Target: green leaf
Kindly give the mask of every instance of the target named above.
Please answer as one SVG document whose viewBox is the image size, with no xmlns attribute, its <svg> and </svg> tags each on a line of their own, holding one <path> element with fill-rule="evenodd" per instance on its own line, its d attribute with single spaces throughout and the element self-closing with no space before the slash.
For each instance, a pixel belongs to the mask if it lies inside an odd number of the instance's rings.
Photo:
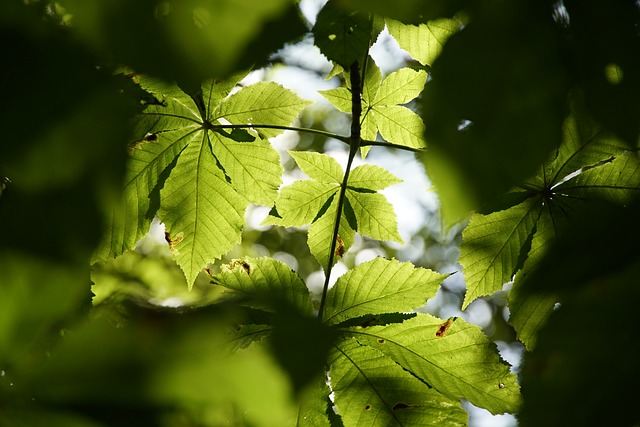
<svg viewBox="0 0 640 427">
<path fill-rule="evenodd" d="M 339 190 L 339 185 L 323 183 L 311 180 L 304 180 L 302 181 L 297 181 L 281 190 L 276 203 L 277 210 L 282 219 L 279 223 L 285 227 L 296 226 L 302 226 L 311 223 L 320 214 L 322 209 L 330 198 L 334 196 Z"/>
<path fill-rule="evenodd" d="M 543 209 L 536 225 L 536 229 L 527 258 L 521 270 L 516 274 L 513 285 L 508 296 L 508 304 L 510 312 L 509 322 L 514 328 L 518 338 L 531 352 L 535 347 L 538 332 L 544 325 L 552 312 L 559 297 L 549 292 L 543 292 L 534 294 L 526 292 L 530 275 L 535 269 L 555 239 L 559 228 L 564 226 L 567 220 L 559 210 L 547 204 Z"/>
<path fill-rule="evenodd" d="M 242 89 L 222 102 L 219 109 L 211 114 L 211 121 L 224 119 L 232 124 L 239 125 L 246 124 L 288 126 L 296 119 L 303 108 L 311 103 L 301 99 L 294 93 L 273 82 L 259 82 Z M 271 138 L 282 133 L 284 129 L 270 129 L 257 127 L 253 128 L 261 138 Z"/>
<path fill-rule="evenodd" d="M 317 91 L 325 98 L 335 107 L 340 111 L 344 113 L 351 113 L 352 102 L 351 101 L 351 91 L 344 87 L 340 87 L 332 89 L 324 90 Z"/>
<path fill-rule="evenodd" d="M 346 195 L 353 209 L 357 222 L 357 231 L 362 235 L 376 239 L 404 243 L 398 231 L 398 226 L 395 213 L 393 207 L 388 201 L 384 195 L 377 193 L 361 192 L 348 189 Z"/>
<path fill-rule="evenodd" d="M 202 137 L 201 133 L 189 123 L 186 128 L 165 131 L 143 139 L 137 142 L 133 149 L 125 177 L 122 198 L 114 202 L 112 206 L 107 211 L 107 231 L 104 236 L 94 255 L 94 260 L 104 260 L 115 257 L 134 247 L 136 243 L 148 232 L 153 216 L 151 200 L 158 184 L 162 181 L 161 177 L 171 169 L 177 157 L 186 146 Z M 146 134 L 148 126 L 144 126 Z"/>
<path fill-rule="evenodd" d="M 264 138 L 278 135 L 282 129 L 260 129 L 258 125 L 288 126 L 308 103 L 277 84 L 261 82 L 241 89 L 231 96 L 228 95 L 244 74 L 238 74 L 223 82 L 207 81 L 197 90 L 190 87 L 190 94 L 186 94 L 176 85 L 145 77 L 136 77 L 141 86 L 156 96 L 159 102 L 148 106 L 136 120 L 134 133 L 139 138 L 132 146 L 133 153 L 125 183 L 123 200 L 109 216 L 110 234 L 106 236 L 96 254 L 97 259 L 118 255 L 131 247 L 147 232 L 151 220 L 156 213 L 167 226 L 167 239 L 190 286 L 201 269 L 208 263 L 218 258 L 239 242 L 245 208 L 251 203 L 270 205 L 275 201 L 283 170 L 277 152 Z M 233 126 L 246 127 L 253 135 L 239 129 Z M 244 132 L 240 139 L 233 133 Z"/>
<path fill-rule="evenodd" d="M 460 30 L 461 25 L 458 21 L 451 19 L 439 19 L 428 22 L 424 24 L 415 25 L 405 24 L 395 20 L 387 18 L 385 21 L 390 35 L 394 37 L 402 49 L 406 51 L 416 60 L 421 64 L 430 66 L 440 53 L 448 37 Z"/>
<path fill-rule="evenodd" d="M 267 141 L 258 139 L 251 143 L 238 142 L 214 132 L 211 137 L 212 151 L 236 191 L 246 197 L 249 202 L 264 205 L 269 205 L 276 199 L 278 188 L 281 182 L 282 169 L 278 152 Z"/>
<path fill-rule="evenodd" d="M 197 275 L 208 263 L 224 254 L 234 245 L 240 242 L 240 231 L 244 223 L 243 213 L 249 202 L 228 183 L 224 174 L 216 164 L 211 152 L 208 138 L 201 132 L 202 141 L 190 144 L 179 157 L 176 165 L 160 193 L 161 205 L 158 215 L 166 225 L 167 238 L 178 263 L 184 272 L 190 287 L 193 283 Z"/>
<path fill-rule="evenodd" d="M 494 414 L 517 411 L 520 400 L 519 387 L 515 375 L 509 372 L 509 365 L 500 358 L 495 345 L 482 332 L 478 326 L 472 325 L 459 318 L 444 320 L 425 314 L 423 314 L 399 324 L 350 329 L 350 334 L 359 341 L 367 344 L 385 354 L 411 373 L 451 399 L 466 399 L 475 405 L 485 408 Z"/>
<path fill-rule="evenodd" d="M 534 174 L 538 168 L 561 143 L 561 126 L 565 117 L 568 85 L 564 60 L 566 53 L 558 47 L 563 45 L 557 27 L 548 14 L 534 3 L 520 4 L 510 3 L 507 7 L 492 5 L 475 12 L 473 18 L 463 30 L 452 35 L 431 69 L 431 79 L 426 85 L 422 103 L 421 114 L 425 124 L 425 137 L 429 142 L 429 149 L 436 149 L 437 157 L 432 159 L 430 153 L 425 156 L 428 175 L 438 190 L 441 199 L 443 220 L 449 225 L 467 218 L 469 214 Z M 524 34 L 516 29 L 525 27 L 535 29 L 534 34 Z"/>
<path fill-rule="evenodd" d="M 392 185 L 404 182 L 392 174 L 385 169 L 378 166 L 365 164 L 355 168 L 350 172 L 348 184 L 351 189 L 367 189 L 376 191 L 384 189 Z"/>
<path fill-rule="evenodd" d="M 335 226 L 335 222 L 337 213 L 338 202 L 337 197 L 331 201 L 331 203 L 323 215 L 311 224 L 308 231 L 308 245 L 311 252 L 318 262 L 324 269 L 328 269 L 329 258 L 329 254 Z M 355 240 L 355 231 L 344 212 L 343 211 L 339 227 L 334 259 L 334 264 L 350 249 Z"/>
<path fill-rule="evenodd" d="M 313 304 L 306 286 L 300 277 L 285 264 L 272 258 L 252 258 L 248 258 L 234 260 L 229 264 L 222 267 L 222 271 L 213 277 L 214 282 L 231 290 L 231 295 L 249 298 L 249 307 L 273 311 L 273 302 L 281 301 L 295 307 L 303 314 L 313 315 Z"/>
<path fill-rule="evenodd" d="M 484 216 L 480 215 L 473 215 L 468 225 L 463 232 L 463 244 L 461 248 L 460 262 L 463 267 L 467 289 L 462 307 L 463 310 L 474 300 L 481 296 L 489 295 L 496 291 L 500 290 L 505 283 L 510 281 L 517 270 L 526 242 L 531 239 L 541 208 L 539 201 L 535 198 L 529 198 L 524 202 L 511 208 Z"/>
<path fill-rule="evenodd" d="M 606 161 L 598 166 L 586 169 L 572 180 L 559 184 L 556 189 L 557 192 L 572 197 L 583 199 L 595 197 L 625 206 L 640 195 L 640 160 L 637 152 L 626 152 L 610 158 L 612 161 Z"/>
<path fill-rule="evenodd" d="M 408 312 L 423 305 L 427 299 L 434 297 L 439 286 L 446 276 L 424 268 L 416 268 L 410 263 L 401 263 L 395 260 L 388 260 L 381 258 L 377 258 L 371 261 L 361 264 L 340 277 L 336 283 L 327 294 L 325 313 L 323 318 L 326 324 L 338 324 L 346 320 L 372 314 L 399 312 Z"/>
<path fill-rule="evenodd" d="M 321 374 L 318 379 L 311 383 L 300 393 L 298 413 L 295 426 L 298 427 L 331 427 L 329 416 L 329 411 L 332 411 L 331 407 L 332 403 L 329 397 L 331 391 L 328 386 L 326 376 Z"/>
<path fill-rule="evenodd" d="M 300 169 L 312 179 L 324 183 L 341 183 L 344 175 L 343 169 L 335 159 L 329 156 L 320 153 L 296 151 L 289 151 L 289 153 L 294 159 Z"/>
<path fill-rule="evenodd" d="M 381 83 L 372 101 L 371 106 L 405 104 L 418 97 L 423 89 L 427 79 L 427 73 L 421 70 L 413 70 L 409 68 L 402 68 L 388 75 Z"/>
<path fill-rule="evenodd" d="M 346 426 L 370 426 L 374 425 L 387 426 L 441 426 L 460 427 L 466 425 L 467 415 L 458 402 L 445 397 L 417 379 L 379 351 L 370 347 L 360 345 L 354 340 L 346 340 L 336 345 L 330 360 L 331 365 L 330 376 L 332 389 L 335 394 L 335 405 Z"/>
<path fill-rule="evenodd" d="M 372 21 L 367 14 L 359 12 L 347 13 L 340 9 L 336 0 L 331 0 L 326 3 L 317 16 L 316 23 L 313 29 L 314 40 L 315 44 L 328 59 L 335 62 L 347 70 L 353 62 L 363 60 L 369 48 L 371 40 L 374 40 L 377 34 L 372 34 L 373 30 Z"/>
<path fill-rule="evenodd" d="M 395 144 L 413 148 L 424 148 L 426 145 L 423 134 L 425 129 L 422 119 L 416 114 L 406 107 L 394 105 L 388 106 L 376 106 L 372 111 L 374 119 L 380 133 L 385 140 Z"/>
</svg>

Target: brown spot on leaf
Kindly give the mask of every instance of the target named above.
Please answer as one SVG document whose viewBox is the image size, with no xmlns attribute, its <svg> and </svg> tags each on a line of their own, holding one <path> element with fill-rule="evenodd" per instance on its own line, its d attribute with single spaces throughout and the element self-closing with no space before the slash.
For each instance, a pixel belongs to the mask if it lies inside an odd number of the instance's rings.
<svg viewBox="0 0 640 427">
<path fill-rule="evenodd" d="M 342 257 L 344 254 L 346 249 L 343 241 L 341 237 L 338 234 L 337 238 L 337 242 L 335 250 L 335 255 L 339 257 Z"/>
<path fill-rule="evenodd" d="M 184 234 L 183 232 L 179 232 L 174 238 L 171 237 L 169 232 L 165 232 L 165 239 L 169 245 L 169 249 L 173 255 L 177 255 L 179 252 L 175 247 L 175 245 L 179 244 L 184 238 Z"/>
<path fill-rule="evenodd" d="M 441 338 L 445 335 L 456 319 L 456 317 L 453 317 L 438 326 L 438 328 L 436 332 L 436 337 Z"/>
<path fill-rule="evenodd" d="M 395 404 L 392 409 L 394 411 L 400 410 L 407 409 L 411 407 L 412 406 L 407 404 L 400 402 L 396 404 Z"/>
</svg>

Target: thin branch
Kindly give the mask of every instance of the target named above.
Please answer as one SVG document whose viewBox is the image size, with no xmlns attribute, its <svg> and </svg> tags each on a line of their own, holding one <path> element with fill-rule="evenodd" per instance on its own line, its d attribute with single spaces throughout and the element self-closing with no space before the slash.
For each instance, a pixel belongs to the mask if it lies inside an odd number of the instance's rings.
<svg viewBox="0 0 640 427">
<path fill-rule="evenodd" d="M 321 135 L 339 140 L 348 144 L 351 139 L 348 137 L 339 135 L 326 131 L 316 129 L 295 127 L 291 126 L 286 126 L 263 124 L 231 124 L 227 125 L 221 124 L 212 125 L 208 128 L 213 129 L 249 129 L 247 128 L 256 129 L 276 129 L 296 131 L 299 132 L 316 134 Z"/>
<path fill-rule="evenodd" d="M 361 134 L 360 117 L 362 113 L 361 96 L 362 92 L 361 81 L 357 60 L 350 66 L 350 79 L 352 95 L 352 120 L 351 125 L 350 148 L 348 160 L 345 170 L 344 178 L 341 184 L 336 216 L 330 250 L 329 257 L 318 315 L 319 320 L 322 320 L 333 265 L 338 237 L 341 218 L 351 166 L 360 146 L 361 140 L 360 136 Z"/>
</svg>

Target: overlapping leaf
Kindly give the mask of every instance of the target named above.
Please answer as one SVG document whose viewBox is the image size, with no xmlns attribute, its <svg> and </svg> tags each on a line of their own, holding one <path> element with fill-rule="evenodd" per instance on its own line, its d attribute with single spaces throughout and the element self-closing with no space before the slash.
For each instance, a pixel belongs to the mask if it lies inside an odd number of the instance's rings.
<svg viewBox="0 0 640 427">
<path fill-rule="evenodd" d="M 408 52 L 411 56 L 421 64 L 430 66 L 441 51 L 448 37 L 456 32 L 461 28 L 460 23 L 452 19 L 439 19 L 416 25 L 407 24 L 391 19 L 386 19 L 385 21 L 389 32 L 396 40 L 401 48 Z"/>
<path fill-rule="evenodd" d="M 263 82 L 243 88 L 229 97 L 230 92 L 242 76 L 238 75 L 226 82 L 209 81 L 193 93 L 186 94 L 178 86 L 140 77 L 141 86 L 156 96 L 159 102 L 148 107 L 135 123 L 136 143 L 132 145 L 132 158 L 125 183 L 123 203 L 111 214 L 112 231 L 96 254 L 98 258 L 113 257 L 132 247 L 148 229 L 150 221 L 156 213 L 166 225 L 167 239 L 190 286 L 203 266 L 226 252 L 240 240 L 244 211 L 249 203 L 271 205 L 275 199 L 281 180 L 282 169 L 277 151 L 264 139 L 276 136 L 281 130 L 260 128 L 261 124 L 288 126 L 308 103 L 277 84 Z"/>
<path fill-rule="evenodd" d="M 344 426 L 401 425 L 440 426 L 466 426 L 466 414 L 460 405 L 460 399 L 466 399 L 495 413 L 514 412 L 519 404 L 519 388 L 506 363 L 500 359 L 496 348 L 478 327 L 457 319 L 444 320 L 425 314 L 402 316 L 435 295 L 438 285 L 446 276 L 406 263 L 378 258 L 361 265 L 340 278 L 327 296 L 322 325 L 324 331 L 332 331 L 330 341 L 319 343 L 316 336 L 304 346 L 308 354 L 325 352 L 327 342 L 331 345 L 326 363 L 329 368 L 328 387 L 322 374 L 301 389 L 299 414 L 296 426 L 329 425 L 329 393 L 334 392 L 333 403 Z M 254 304 L 266 295 L 289 302 L 288 307 L 297 307 L 310 316 L 310 296 L 302 281 L 285 265 L 270 258 L 246 259 L 234 261 L 213 278 L 215 282 L 231 290 L 235 296 L 244 295 L 255 309 L 274 311 L 267 298 L 262 300 L 266 305 Z M 268 336 L 276 354 L 287 347 L 286 338 L 297 347 L 308 329 L 292 328 L 280 332 L 280 342 L 276 338 L 277 326 L 248 324 L 236 327 L 229 342 L 235 348 L 245 347 L 253 341 Z M 305 324 L 312 319 L 298 318 L 297 322 Z"/>
<path fill-rule="evenodd" d="M 363 140 L 376 140 L 378 131 L 384 140 L 399 145 L 414 148 L 424 148 L 426 144 L 423 137 L 424 125 L 421 118 L 408 108 L 403 106 L 418 97 L 424 87 L 427 77 L 426 71 L 405 68 L 395 71 L 383 79 L 379 69 L 371 59 L 367 64 L 363 86 L 362 99 L 361 136 Z M 351 108 L 351 94 L 348 88 L 337 88 L 319 92 L 339 110 L 348 113 Z"/>
<path fill-rule="evenodd" d="M 462 307 L 466 307 L 476 298 L 502 289 L 503 284 L 515 278 L 510 299 L 512 322 L 526 346 L 533 346 L 536 331 L 553 308 L 553 299 L 550 295 L 533 297 L 522 294 L 519 288 L 549 244 L 564 227 L 573 210 L 587 209 L 591 200 L 598 199 L 623 204 L 640 195 L 640 163 L 637 153 L 626 151 L 623 143 L 603 131 L 575 106 L 573 114 L 567 118 L 564 127 L 564 139 L 555 157 L 540 169 L 540 173 L 522 186 L 526 191 L 512 192 L 509 196 L 518 201 L 487 215 L 474 214 L 468 226 L 464 231 L 460 259 L 467 284 L 467 293 Z"/>
<path fill-rule="evenodd" d="M 278 216 L 269 216 L 264 222 L 289 227 L 298 227 L 310 224 L 308 242 L 311 252 L 323 267 L 327 267 L 337 212 L 340 188 L 344 173 L 341 167 L 336 160 L 324 154 L 300 152 L 291 152 L 299 167 L 312 179 L 299 181 L 281 189 L 275 205 Z M 346 193 L 346 200 L 342 211 L 336 251 L 337 258 L 343 255 L 353 243 L 356 230 L 362 235 L 381 240 L 403 241 L 398 232 L 396 216 L 391 205 L 384 196 L 377 191 L 401 181 L 383 168 L 372 165 L 360 165 L 351 172 Z"/>
<path fill-rule="evenodd" d="M 332 289 L 328 292 L 326 301 L 327 307 L 324 314 L 324 321 L 329 324 L 338 324 L 346 320 L 374 313 L 408 312 L 423 305 L 427 299 L 434 297 L 439 286 L 446 276 L 423 268 L 416 268 L 410 263 L 401 263 L 394 260 L 390 261 L 383 258 L 377 258 L 371 261 L 361 264 L 340 277 Z"/>
<path fill-rule="evenodd" d="M 467 415 L 458 402 L 445 397 L 410 374 L 383 353 L 371 347 L 361 345 L 355 340 L 344 340 L 337 345 L 331 357 L 331 385 L 335 395 L 335 405 L 342 418 L 345 426 L 446 426 L 465 426 Z"/>
<path fill-rule="evenodd" d="M 500 358 L 493 343 L 483 334 L 479 327 L 455 318 L 444 320 L 424 314 L 398 324 L 351 329 L 351 333 L 357 340 L 378 350 L 446 396 L 453 399 L 465 398 L 475 405 L 485 408 L 494 414 L 516 411 L 519 404 L 519 388 L 515 375 L 510 372 L 509 365 Z"/>
</svg>

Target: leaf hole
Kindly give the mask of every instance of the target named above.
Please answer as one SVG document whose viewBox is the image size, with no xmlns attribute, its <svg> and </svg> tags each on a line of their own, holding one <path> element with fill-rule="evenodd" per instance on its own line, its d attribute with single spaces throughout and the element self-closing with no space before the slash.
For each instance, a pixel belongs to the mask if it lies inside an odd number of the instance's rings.
<svg viewBox="0 0 640 427">
<path fill-rule="evenodd" d="M 410 408 L 410 405 L 400 402 L 396 404 L 395 404 L 392 409 L 394 411 L 406 409 Z"/>
<path fill-rule="evenodd" d="M 337 37 L 337 35 L 335 34 L 330 34 L 328 37 L 330 41 L 334 41 Z"/>
<path fill-rule="evenodd" d="M 365 406 L 365 410 L 367 411 L 371 410 L 371 406 L 372 405 L 368 404 Z"/>
<path fill-rule="evenodd" d="M 380 338 L 376 340 L 378 341 L 377 342 L 380 344 L 385 344 L 386 341 L 384 339 Z"/>
</svg>

